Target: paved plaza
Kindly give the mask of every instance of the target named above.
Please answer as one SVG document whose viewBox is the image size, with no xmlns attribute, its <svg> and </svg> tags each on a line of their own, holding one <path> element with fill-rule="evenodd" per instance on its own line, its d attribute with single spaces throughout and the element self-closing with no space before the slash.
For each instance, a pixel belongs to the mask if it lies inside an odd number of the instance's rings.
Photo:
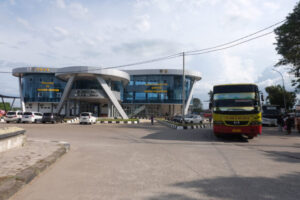
<svg viewBox="0 0 300 200">
<path fill-rule="evenodd" d="M 181 199 L 190 200 L 199 199 L 258 200 L 262 199 L 273 200 L 300 200 L 300 134 L 295 132 L 288 136 L 278 132 L 274 127 L 264 127 L 262 135 L 252 140 L 248 140 L 238 137 L 233 137 L 218 139 L 214 137 L 211 129 L 183 130 L 177 131 L 158 124 L 152 126 L 147 123 L 135 125 L 121 125 L 105 124 L 89 125 L 67 124 L 18 124 L 18 126 L 25 128 L 29 139 L 57 141 L 66 141 L 70 143 L 72 149 L 53 165 L 37 177 L 14 196 L 12 200 L 63 200 L 70 199 L 74 200 L 119 199 L 142 199 L 147 200 L 170 199 Z M 0 124 L 1 128 L 8 125 Z"/>
</svg>

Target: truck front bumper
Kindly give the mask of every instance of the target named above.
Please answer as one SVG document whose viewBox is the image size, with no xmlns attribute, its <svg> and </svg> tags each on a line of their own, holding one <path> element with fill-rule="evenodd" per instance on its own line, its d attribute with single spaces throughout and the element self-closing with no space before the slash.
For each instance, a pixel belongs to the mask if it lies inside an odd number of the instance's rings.
<svg viewBox="0 0 300 200">
<path fill-rule="evenodd" d="M 214 133 L 219 134 L 240 134 L 240 135 L 244 134 L 250 136 L 256 136 L 262 132 L 262 126 L 260 125 L 242 126 L 235 126 L 218 125 L 214 125 L 213 128 Z"/>
</svg>

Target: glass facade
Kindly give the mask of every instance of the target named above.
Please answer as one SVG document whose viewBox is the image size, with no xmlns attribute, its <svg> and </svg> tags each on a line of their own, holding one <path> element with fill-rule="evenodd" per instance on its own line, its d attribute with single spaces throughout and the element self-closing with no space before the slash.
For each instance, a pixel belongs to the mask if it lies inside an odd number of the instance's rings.
<svg viewBox="0 0 300 200">
<path fill-rule="evenodd" d="M 123 103 L 159 103 L 182 104 L 182 76 L 178 75 L 131 75 L 130 77 L 131 81 L 124 90 L 123 97 Z M 187 76 L 186 79 L 186 100 L 190 93 L 191 88 L 194 82 L 192 78 Z"/>
<path fill-rule="evenodd" d="M 108 81 L 108 85 L 111 85 L 111 89 L 120 93 L 122 103 L 137 103 L 135 104 L 153 103 L 182 104 L 182 75 L 131 75 L 129 84 L 124 87 L 122 81 Z M 54 73 L 34 73 L 30 74 L 25 74 L 22 79 L 24 102 L 59 102 L 63 93 L 66 83 L 66 82 L 56 78 Z M 102 89 L 102 88 L 96 79 L 80 79 L 73 82 L 72 89 Z M 186 76 L 186 101 L 190 93 L 191 88 L 195 81 L 193 77 Z"/>
<path fill-rule="evenodd" d="M 63 81 L 56 78 L 54 74 L 44 74 L 38 73 L 40 74 L 25 74 L 22 78 L 23 91 L 24 101 L 27 102 L 59 102 L 65 87 L 66 83 L 66 82 Z"/>
</svg>

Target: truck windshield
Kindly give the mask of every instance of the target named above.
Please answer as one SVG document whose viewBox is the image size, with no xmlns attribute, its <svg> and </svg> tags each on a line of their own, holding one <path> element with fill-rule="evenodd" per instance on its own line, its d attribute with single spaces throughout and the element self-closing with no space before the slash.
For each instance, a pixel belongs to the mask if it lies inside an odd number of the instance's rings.
<svg viewBox="0 0 300 200">
<path fill-rule="evenodd" d="M 263 114 L 273 115 L 277 115 L 280 114 L 280 108 L 275 106 L 263 106 Z"/>
<path fill-rule="evenodd" d="M 213 101 L 213 111 L 216 112 L 227 112 L 232 114 L 236 113 L 236 114 L 244 112 L 257 112 L 260 110 L 259 106 L 260 104 L 257 86 L 253 85 L 222 85 L 220 86 L 215 86 L 214 88 Z"/>
</svg>

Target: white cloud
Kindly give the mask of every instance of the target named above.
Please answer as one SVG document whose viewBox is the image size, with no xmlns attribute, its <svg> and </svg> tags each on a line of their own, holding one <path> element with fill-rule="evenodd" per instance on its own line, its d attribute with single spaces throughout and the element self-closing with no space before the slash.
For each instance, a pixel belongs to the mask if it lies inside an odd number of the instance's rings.
<svg viewBox="0 0 300 200">
<path fill-rule="evenodd" d="M 223 82 L 236 83 L 251 83 L 255 82 L 258 76 L 257 77 L 257 72 L 255 68 L 254 61 L 250 59 L 245 59 L 241 57 L 235 56 L 230 55 L 226 53 L 224 53 L 221 57 L 221 69 L 219 75 L 219 80 Z"/>
<path fill-rule="evenodd" d="M 83 6 L 81 3 L 75 2 L 69 3 L 69 4 L 64 1 L 66 0 L 56 0 L 56 6 L 59 8 L 67 10 L 68 13 L 73 17 L 78 19 L 79 18 L 85 18 L 88 12 L 89 11 L 87 7 Z"/>
<path fill-rule="evenodd" d="M 270 2 L 264 2 L 263 4 L 265 7 L 273 12 L 277 11 L 280 7 L 280 5 L 278 3 L 269 1 Z"/>
<path fill-rule="evenodd" d="M 16 4 L 15 0 L 9 0 L 10 4 L 12 5 L 16 5 Z"/>
<path fill-rule="evenodd" d="M 245 0 L 228 0 L 225 5 L 226 9 L 226 13 L 232 18 L 243 19 L 250 19 L 250 20 L 259 18 L 262 14 L 262 13 L 259 8 L 259 6 L 255 5 L 253 1 Z"/>
<path fill-rule="evenodd" d="M 24 27 L 28 29 L 32 29 L 32 28 L 28 21 L 25 19 L 18 17 L 16 18 L 18 19 L 16 19 L 18 23 L 19 23 L 24 26 Z"/>
<path fill-rule="evenodd" d="M 56 0 L 56 3 L 57 7 L 61 8 L 65 8 L 66 6 L 65 1 L 63 0 Z"/>
<path fill-rule="evenodd" d="M 86 17 L 86 16 L 88 12 L 88 8 L 84 7 L 82 4 L 78 3 L 71 3 L 69 6 L 69 13 L 75 18 L 82 18 Z"/>
<path fill-rule="evenodd" d="M 61 36 L 68 36 L 69 34 L 69 32 L 65 29 L 61 27 L 57 26 L 56 26 L 53 28 L 56 32 L 57 33 Z"/>
<path fill-rule="evenodd" d="M 150 30 L 151 29 L 151 25 L 149 19 L 150 17 L 148 15 L 145 15 L 137 17 L 137 21 L 136 26 L 138 30 L 142 32 L 146 32 Z"/>
</svg>

